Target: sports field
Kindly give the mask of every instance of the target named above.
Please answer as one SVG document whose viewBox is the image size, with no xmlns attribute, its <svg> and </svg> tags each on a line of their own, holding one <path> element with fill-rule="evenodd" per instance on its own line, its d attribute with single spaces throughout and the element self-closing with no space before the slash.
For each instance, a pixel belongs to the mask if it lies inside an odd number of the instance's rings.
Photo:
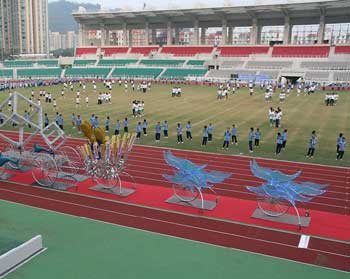
<svg viewBox="0 0 350 279">
<path fill-rule="evenodd" d="M 284 160 L 300 161 L 343 166 L 349 166 L 350 160 L 346 151 L 343 161 L 336 161 L 336 140 L 339 133 L 343 132 L 347 137 L 350 133 L 350 101 L 348 92 L 340 92 L 338 104 L 333 107 L 325 107 L 324 102 L 324 92 L 318 92 L 310 96 L 302 94 L 298 97 L 294 91 L 287 98 L 285 103 L 280 104 L 278 94 L 274 95 L 273 102 L 268 103 L 264 102 L 264 93 L 259 89 L 255 90 L 254 96 L 249 96 L 248 89 L 242 88 L 234 95 L 230 95 L 228 100 L 216 100 L 217 86 L 206 86 L 182 85 L 183 96 L 179 98 L 171 98 L 172 85 L 153 85 L 150 91 L 145 94 L 131 90 L 130 84 L 128 92 L 124 91 L 124 86 L 115 85 L 112 94 L 112 104 L 97 105 L 97 93 L 93 93 L 92 83 L 88 83 L 86 93 L 81 92 L 81 105 L 77 109 L 75 104 L 76 92 L 80 86 L 76 84 L 73 92 L 67 90 L 64 100 L 61 96 L 62 85 L 40 88 L 52 93 L 53 97 L 57 99 L 57 109 L 65 118 L 64 128 L 67 134 L 73 136 L 80 136 L 71 124 L 71 112 L 81 115 L 83 120 L 89 120 L 92 113 L 98 116 L 100 126 L 104 127 L 106 116 L 111 116 L 111 134 L 114 130 L 114 124 L 118 118 L 122 122 L 125 117 L 129 118 L 129 130 L 134 131 L 137 123 L 145 118 L 149 122 L 148 136 L 140 139 L 137 144 L 154 145 L 212 152 L 258 156 L 272 158 L 276 158 L 274 151 L 277 132 L 283 129 L 288 129 L 289 136 L 286 148 L 278 158 Z M 235 123 L 238 128 L 238 146 L 231 145 L 228 151 L 222 150 L 223 136 L 225 129 L 230 127 Z M 178 145 L 176 141 L 176 123 L 181 122 L 185 134 L 185 124 L 190 120 L 193 125 L 192 133 L 193 137 L 192 141 L 185 140 L 184 144 Z M 262 133 L 261 147 L 255 149 L 251 155 L 248 151 L 248 133 L 250 127 L 259 127 Z M 275 108 L 279 107 L 283 110 L 282 127 L 278 129 L 270 127 L 268 121 L 268 110 L 271 106 Z M 170 129 L 169 140 L 162 137 L 160 143 L 155 143 L 154 136 L 154 128 L 157 121 L 163 122 L 168 119 Z M 208 125 L 211 121 L 214 126 L 214 140 L 205 147 L 201 147 L 202 130 L 204 125 Z M 145 115 L 141 118 L 132 118 L 131 109 L 132 100 L 145 100 Z M 311 159 L 305 157 L 308 145 L 308 141 L 312 130 L 316 130 L 318 138 L 315 156 Z M 49 114 L 50 121 L 54 121 L 54 112 L 52 104 L 45 104 L 44 98 L 40 98 L 45 111 Z M 29 97 L 32 89 L 19 89 L 18 91 Z M 0 100 L 4 100 L 8 92 L 0 92 Z M 88 92 L 89 98 L 89 107 L 85 106 L 85 97 Z M 99 82 L 97 92 L 104 91 L 103 84 Z M 35 88 L 36 100 L 39 94 L 39 88 Z"/>
<path fill-rule="evenodd" d="M 9 236 L 19 241 L 23 241 L 37 234 L 42 234 L 44 245 L 48 249 L 5 278 L 13 279 L 22 278 L 30 279 L 47 278 L 53 279 L 58 278 L 72 279 L 119 278 L 159 278 L 247 278 L 251 279 L 264 278 L 304 278 L 306 273 L 308 278 L 327 279 L 337 279 L 348 278 L 348 274 L 327 269 L 264 256 L 205 244 L 161 235 L 86 219 L 25 206 L 4 201 L 0 201 L 0 220 L 1 224 L 0 237 Z"/>
</svg>

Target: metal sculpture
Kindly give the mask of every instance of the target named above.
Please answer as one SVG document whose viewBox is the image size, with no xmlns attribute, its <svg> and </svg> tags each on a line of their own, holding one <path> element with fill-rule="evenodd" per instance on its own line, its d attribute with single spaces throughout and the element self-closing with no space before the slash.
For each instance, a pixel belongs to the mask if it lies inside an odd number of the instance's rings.
<svg viewBox="0 0 350 279">
<path fill-rule="evenodd" d="M 258 201 L 258 206 L 267 216 L 277 217 L 287 213 L 291 205 L 293 207 L 298 217 L 299 226 L 301 226 L 301 222 L 299 210 L 295 203 L 299 202 L 306 203 L 312 200 L 313 197 L 321 195 L 325 193 L 324 188 L 328 186 L 327 184 L 318 184 L 310 182 L 303 182 L 299 183 L 292 181 L 301 175 L 301 170 L 291 175 L 287 175 L 277 170 L 273 170 L 266 168 L 260 167 L 255 160 L 250 162 L 251 172 L 257 177 L 266 181 L 267 182 L 258 187 L 248 186 L 246 188 L 258 196 L 257 203 Z"/>
<path fill-rule="evenodd" d="M 130 189 L 126 190 L 122 185 L 120 176 L 127 176 L 134 186 L 135 182 L 133 178 L 126 170 L 126 164 L 128 155 L 131 151 L 136 138 L 136 134 L 126 133 L 121 137 L 120 135 L 116 136 L 115 135 L 110 139 L 104 135 L 104 131 L 100 128 L 93 129 L 89 122 L 84 122 L 82 125 L 82 130 L 88 139 L 88 144 L 79 147 L 80 152 L 84 159 L 85 168 L 87 175 L 91 177 L 102 187 L 102 191 L 109 192 L 119 195 L 125 196 L 132 193 Z"/>
<path fill-rule="evenodd" d="M 214 185 L 211 183 L 219 183 L 223 181 L 232 175 L 224 172 L 214 171 L 209 172 L 204 169 L 208 166 L 206 165 L 197 165 L 186 159 L 176 157 L 169 151 L 164 152 L 164 158 L 167 164 L 176 169 L 174 172 L 174 175 L 163 174 L 164 178 L 172 183 L 173 183 L 173 187 L 174 195 L 180 200 L 184 202 L 190 202 L 196 200 L 199 196 L 201 200 L 201 204 L 202 210 L 204 206 L 203 189 L 207 189 L 211 191 L 216 197 L 217 195 L 213 188 Z"/>
<path fill-rule="evenodd" d="M 62 131 L 54 121 L 47 126 L 43 128 L 43 116 L 42 107 L 17 92 L 13 92 L 0 105 L 0 109 L 2 121 L 0 125 L 0 128 L 10 123 L 18 129 L 18 140 L 7 136 L 3 133 L 0 133 L 0 137 L 8 144 L 2 152 L 2 156 L 12 159 L 7 164 L 14 169 L 20 169 L 27 167 L 31 169 L 33 179 L 40 185 L 47 187 L 53 186 L 60 172 L 67 176 L 73 177 L 78 172 L 80 163 L 80 155 L 74 148 L 64 145 L 66 139 L 63 129 Z M 48 148 L 35 145 L 31 148 L 28 147 L 33 138 L 39 134 L 43 142 Z M 27 126 L 34 131 L 30 134 L 25 134 L 23 128 Z M 23 109 L 30 108 L 29 112 Z M 12 105 L 8 108 L 8 104 Z"/>
</svg>

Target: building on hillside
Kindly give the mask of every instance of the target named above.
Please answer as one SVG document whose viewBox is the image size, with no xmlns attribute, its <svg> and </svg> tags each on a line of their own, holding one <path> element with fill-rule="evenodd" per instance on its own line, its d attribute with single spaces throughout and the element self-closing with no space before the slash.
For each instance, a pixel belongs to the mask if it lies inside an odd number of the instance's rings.
<svg viewBox="0 0 350 279">
<path fill-rule="evenodd" d="M 49 42 L 48 37 L 48 0 L 0 0 L 0 51 L 2 55 L 21 54 L 39 54 L 48 52 L 48 46 Z"/>
</svg>

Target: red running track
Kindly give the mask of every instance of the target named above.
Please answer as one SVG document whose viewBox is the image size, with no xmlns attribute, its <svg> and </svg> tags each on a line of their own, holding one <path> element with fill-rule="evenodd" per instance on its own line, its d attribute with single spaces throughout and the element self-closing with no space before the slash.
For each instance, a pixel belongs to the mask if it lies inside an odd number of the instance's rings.
<svg viewBox="0 0 350 279">
<path fill-rule="evenodd" d="M 347 243 L 339 241 L 322 239 L 312 236 L 307 250 L 297 248 L 300 236 L 299 234 L 226 221 L 222 220 L 215 220 L 202 216 L 196 216 L 178 212 L 171 212 L 143 206 L 99 199 L 97 198 L 21 185 L 4 181 L 0 186 L 0 194 L 2 199 L 74 215 L 87 217 L 113 223 L 195 240 L 222 246 L 235 248 L 297 261 L 346 271 L 350 270 L 349 248 Z M 249 157 L 231 156 L 184 151 L 173 151 L 177 155 L 184 156 L 198 163 L 209 163 L 209 168 L 234 172 L 232 181 L 218 185 L 220 195 L 238 197 L 242 196 L 247 199 L 253 199 L 252 195 L 245 191 L 244 185 L 257 185 L 260 181 L 251 175 L 248 166 Z M 279 168 L 289 173 L 303 168 L 304 174 L 303 179 L 310 179 L 317 175 L 322 183 L 330 183 L 331 194 L 328 199 L 336 202 L 321 207 L 326 211 L 347 212 L 336 200 L 343 200 L 349 191 L 347 183 L 349 179 L 348 169 L 271 160 L 259 159 L 259 163 L 265 166 Z M 163 149 L 140 146 L 135 146 L 129 158 L 130 166 L 137 180 L 149 181 L 164 185 L 164 181 L 160 179 L 160 171 L 170 171 L 161 158 Z M 68 139 L 67 144 L 71 146 L 75 146 L 84 142 L 80 139 Z M 34 137 L 33 142 L 41 143 L 40 137 Z M 14 137 L 17 133 L 5 132 L 9 136 Z M 342 193 L 343 198 L 331 196 Z M 319 175 L 321 171 L 325 176 Z"/>
<path fill-rule="evenodd" d="M 265 167 L 275 168 L 290 174 L 302 169 L 302 174 L 298 181 L 311 181 L 317 183 L 328 184 L 327 191 L 324 195 L 315 198 L 307 205 L 311 209 L 330 212 L 341 214 L 350 214 L 350 168 L 346 168 L 291 162 L 263 159 L 258 158 L 258 163 Z M 203 164 L 208 164 L 208 169 L 214 169 L 233 173 L 233 176 L 214 187 L 220 196 L 225 196 L 251 200 L 255 200 L 256 196 L 244 187 L 248 185 L 253 186 L 258 186 L 262 181 L 252 175 L 249 168 L 249 161 L 253 158 L 238 156 L 187 151 L 183 150 L 173 150 L 174 154 L 180 156 L 185 157 L 196 163 Z M 165 162 L 163 158 L 163 152 L 166 148 L 160 148 L 137 145 L 136 144 L 128 158 L 128 171 L 135 179 L 137 183 L 148 185 L 156 185 L 164 187 L 171 187 L 171 184 L 164 180 L 161 175 L 163 172 L 172 173 L 171 169 Z M 84 143 L 84 139 L 69 138 L 66 143 L 73 147 Z M 16 136 L 16 132 L 2 131 L 0 132 L 12 138 Z M 42 143 L 40 136 L 33 138 L 32 143 Z M 0 141 L 0 148 L 5 143 Z"/>
<path fill-rule="evenodd" d="M 278 231 L 265 228 L 216 220 L 204 217 L 166 211 L 162 210 L 106 200 L 64 192 L 7 182 L 0 182 L 0 195 L 1 199 L 82 217 L 94 219 L 116 224 L 198 241 L 226 247 L 234 248 L 310 264 L 346 271 L 350 271 L 349 245 L 344 242 L 311 237 L 308 248 L 304 249 L 298 248 L 300 235 L 282 231 Z"/>
</svg>

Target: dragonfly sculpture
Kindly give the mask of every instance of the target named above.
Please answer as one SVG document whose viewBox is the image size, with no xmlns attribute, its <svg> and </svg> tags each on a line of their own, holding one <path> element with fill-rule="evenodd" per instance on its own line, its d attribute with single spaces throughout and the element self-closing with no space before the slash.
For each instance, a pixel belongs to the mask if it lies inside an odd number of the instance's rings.
<svg viewBox="0 0 350 279">
<path fill-rule="evenodd" d="M 175 156 L 169 151 L 164 151 L 164 158 L 166 163 L 175 169 L 173 175 L 163 174 L 163 177 L 175 185 L 180 186 L 183 190 L 181 194 L 175 190 L 180 188 L 175 187 L 174 190 L 175 194 L 183 201 L 187 201 L 188 202 L 194 200 L 200 194 L 202 201 L 202 208 L 203 206 L 203 200 L 202 189 L 206 188 L 209 189 L 215 193 L 212 188 L 214 183 L 220 183 L 233 174 L 217 171 L 206 171 L 207 164 L 203 165 L 197 165 L 186 159 L 180 158 Z"/>
<path fill-rule="evenodd" d="M 325 184 L 318 184 L 311 182 L 300 182 L 300 183 L 293 181 L 301 175 L 301 170 L 291 175 L 285 174 L 277 170 L 273 170 L 268 168 L 260 167 L 255 160 L 250 162 L 250 169 L 254 176 L 266 181 L 265 183 L 257 187 L 249 186 L 245 187 L 250 191 L 258 195 L 258 204 L 260 209 L 266 214 L 272 216 L 279 216 L 287 212 L 291 204 L 296 211 L 299 218 L 299 224 L 300 220 L 299 212 L 296 206 L 297 202 L 307 203 L 317 196 L 324 194 L 327 191 L 323 189 L 329 185 Z"/>
</svg>

